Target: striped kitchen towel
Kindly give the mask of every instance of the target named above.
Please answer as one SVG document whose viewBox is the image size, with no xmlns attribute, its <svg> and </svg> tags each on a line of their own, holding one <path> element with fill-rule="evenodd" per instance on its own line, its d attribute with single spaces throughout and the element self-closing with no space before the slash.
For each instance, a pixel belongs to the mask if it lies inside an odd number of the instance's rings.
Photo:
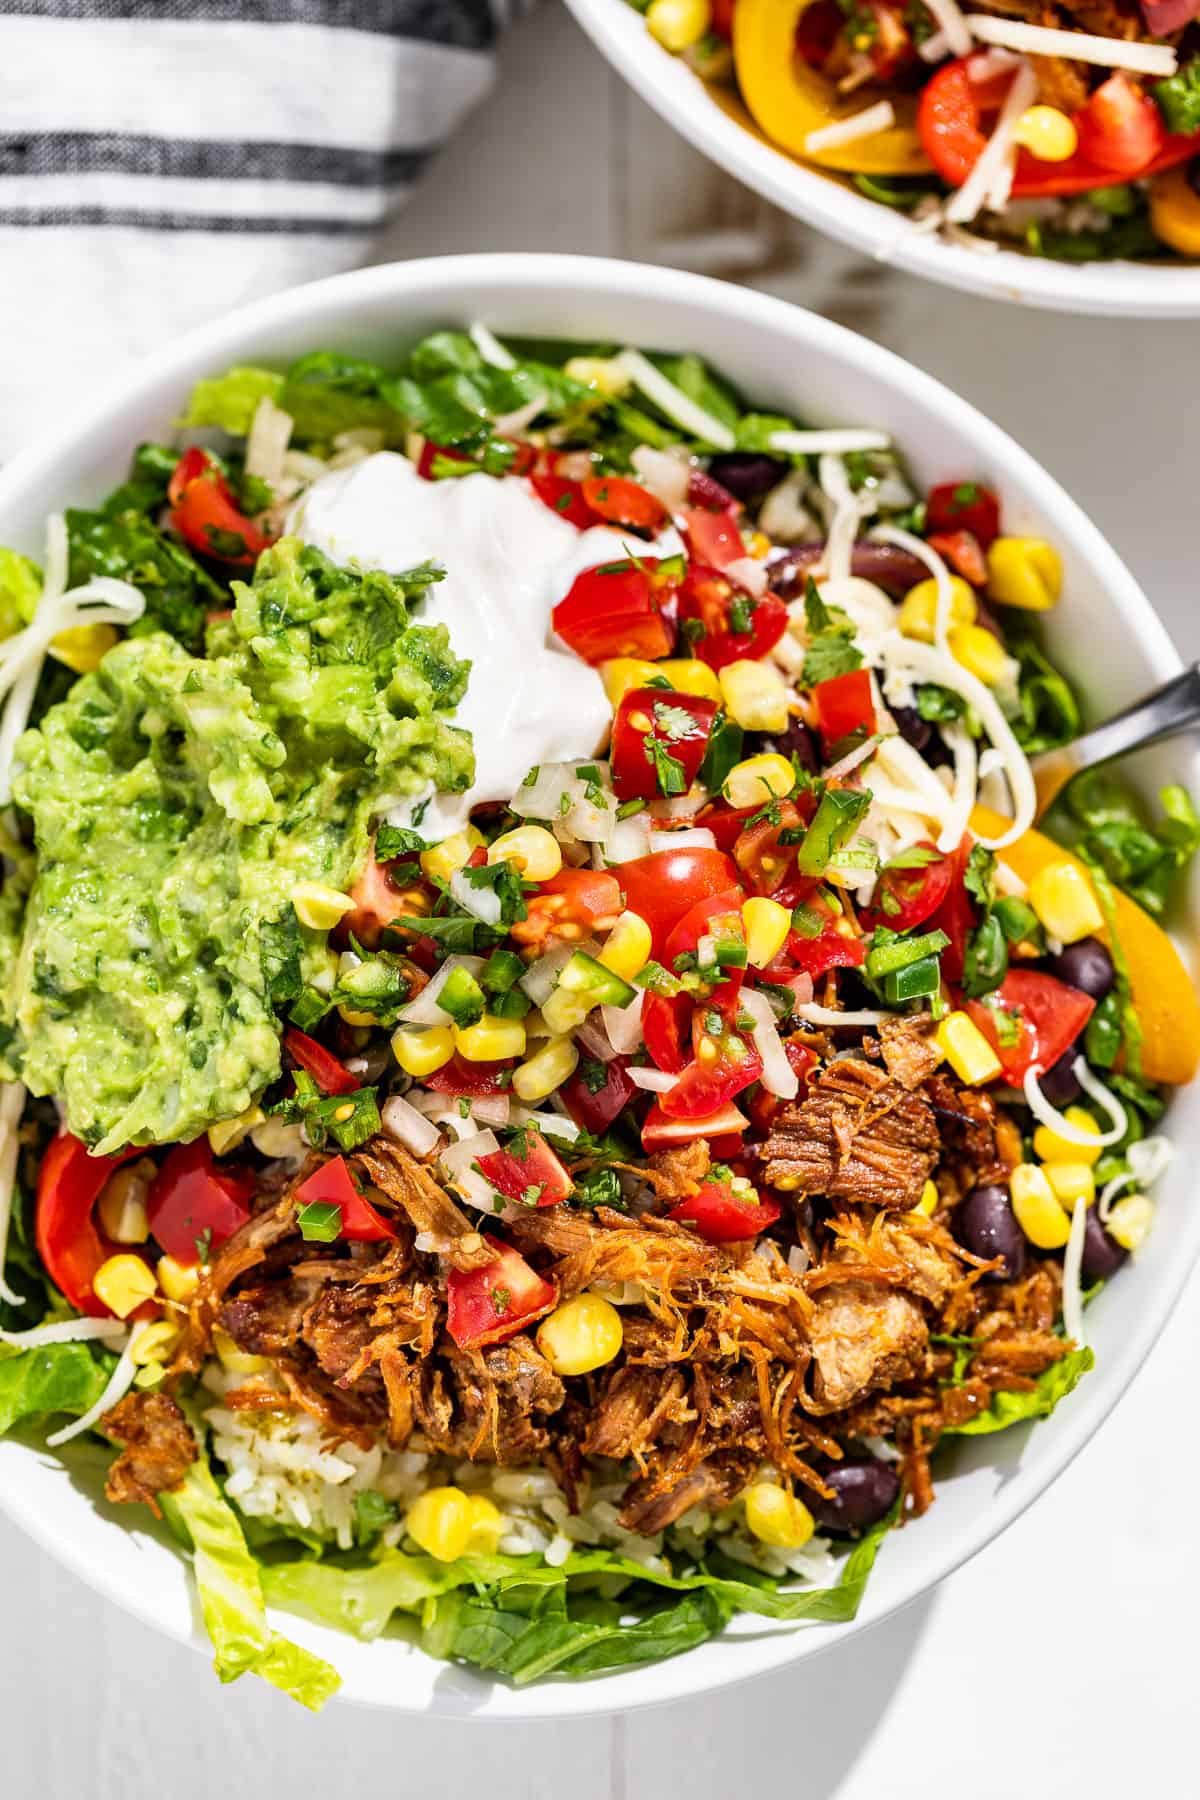
<svg viewBox="0 0 1200 1800">
<path fill-rule="evenodd" d="M 374 237 L 403 201 L 427 159 L 489 87 L 496 35 L 520 0 L 0 0 L 0 460 L 119 370 L 191 325 L 252 298 L 370 260 Z"/>
</svg>

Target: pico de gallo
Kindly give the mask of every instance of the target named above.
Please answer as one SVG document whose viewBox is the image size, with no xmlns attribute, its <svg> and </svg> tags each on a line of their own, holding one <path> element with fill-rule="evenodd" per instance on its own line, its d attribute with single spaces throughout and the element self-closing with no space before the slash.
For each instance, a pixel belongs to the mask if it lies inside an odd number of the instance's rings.
<svg viewBox="0 0 1200 1800">
<path fill-rule="evenodd" d="M 735 88 L 756 126 L 781 150 L 842 176 L 863 196 L 961 244 L 1001 242 L 1039 256 L 1080 263 L 1114 259 L 1193 259 L 1200 255 L 1200 37 L 1195 0 L 1113 0 L 1106 4 L 960 6 L 953 0 L 631 0 L 657 41 L 710 82 Z"/>
<path fill-rule="evenodd" d="M 1200 830 L 1187 793 L 1168 787 L 1152 820 L 1110 775 L 1079 780 L 1041 832 L 1029 758 L 1078 734 L 1079 700 L 1039 635 L 1066 582 L 1056 546 L 1013 525 L 984 471 L 950 468 L 921 483 L 870 421 L 827 430 L 756 411 L 695 355 L 498 339 L 484 326 L 434 333 L 396 370 L 322 351 L 283 371 L 242 367 L 199 384 L 175 443 L 143 446 L 108 503 L 52 521 L 46 565 L 0 551 L 0 596 L 10 603 L 0 774 L 3 789 L 0 1410 L 8 1423 L 53 1420 L 52 1445 L 90 1432 L 116 1451 L 105 1492 L 161 1513 L 196 1559 L 203 1611 L 224 1677 L 251 1669 L 313 1706 L 337 1685 L 329 1666 L 268 1629 L 265 1603 L 375 1634 L 399 1610 L 431 1651 L 515 1681 L 594 1672 L 692 1648 L 742 1610 L 784 1619 L 852 1617 L 883 1532 L 928 1510 L 952 1438 L 1046 1415 L 1092 1367 L 1083 1304 L 1146 1240 L 1169 1147 L 1156 1124 L 1200 1057 L 1200 1009 L 1161 919 Z"/>
</svg>

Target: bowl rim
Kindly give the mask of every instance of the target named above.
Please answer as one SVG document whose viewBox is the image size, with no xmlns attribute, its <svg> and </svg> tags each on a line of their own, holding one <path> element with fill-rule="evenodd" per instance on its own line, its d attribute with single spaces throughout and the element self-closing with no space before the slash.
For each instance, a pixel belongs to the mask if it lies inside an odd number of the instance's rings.
<svg viewBox="0 0 1200 1800">
<path fill-rule="evenodd" d="M 1073 264 L 1002 249 L 987 254 L 915 229 L 911 221 L 770 144 L 715 103 L 694 71 L 650 36 L 642 16 L 625 0 L 564 0 L 577 23 L 615 70 L 656 113 L 700 152 L 788 214 L 868 256 L 910 274 L 990 300 L 1071 314 L 1140 318 L 1179 319 L 1200 316 L 1200 266 L 1178 267 L 1120 261 Z"/>
<path fill-rule="evenodd" d="M 347 313 L 347 336 L 359 305 L 382 300 L 402 306 L 430 298 L 449 312 L 455 292 L 482 285 L 502 302 L 507 292 L 527 296 L 531 288 L 595 301 L 648 301 L 669 310 L 683 303 L 716 319 L 801 344 L 810 356 L 834 348 L 854 358 L 876 387 L 939 416 L 969 438 L 982 460 L 1035 487 L 1046 515 L 1069 536 L 1080 557 L 1139 639 L 1156 678 L 1165 679 L 1183 666 L 1167 633 L 1133 576 L 1087 515 L 1023 447 L 971 405 L 923 370 L 840 325 L 765 293 L 659 267 L 601 258 L 516 252 L 429 258 L 347 272 L 252 303 L 185 335 L 148 358 L 132 378 L 122 377 L 0 471 L 0 539 L 4 512 L 32 488 L 51 480 L 64 452 L 90 437 L 119 434 L 122 411 L 155 400 L 194 378 L 199 368 L 234 359 L 247 339 L 265 329 L 282 331 L 329 307 Z M 586 1682 L 504 1690 L 504 1704 L 489 1712 L 486 1702 L 442 1690 L 428 1702 L 391 1700 L 389 1710 L 460 1717 L 553 1718 L 607 1714 L 723 1688 L 803 1660 L 892 1615 L 932 1588 L 1006 1529 L 1065 1470 L 1120 1400 L 1164 1328 L 1200 1252 L 1200 1207 L 1179 1218 L 1171 1266 L 1158 1274 L 1156 1304 L 1137 1316 L 1136 1327 L 1105 1355 L 1103 1380 L 1081 1386 L 1034 1468 L 1017 1465 L 971 1527 L 912 1561 L 883 1605 L 869 1587 L 856 1620 L 814 1631 L 768 1632 L 738 1643 L 739 1666 L 732 1673 L 696 1664 L 700 1652 Z M 128 1612 L 200 1651 L 208 1648 L 197 1634 L 167 1620 L 152 1599 L 88 1557 L 82 1544 L 52 1529 L 28 1495 L 0 1482 L 0 1508 L 55 1557 Z M 343 1698 L 363 1704 L 385 1704 L 378 1697 L 349 1691 Z M 1200 771 L 1199 751 L 1191 757 L 1193 779 Z M 291 1615 L 277 1615 L 285 1630 L 293 1631 Z"/>
</svg>

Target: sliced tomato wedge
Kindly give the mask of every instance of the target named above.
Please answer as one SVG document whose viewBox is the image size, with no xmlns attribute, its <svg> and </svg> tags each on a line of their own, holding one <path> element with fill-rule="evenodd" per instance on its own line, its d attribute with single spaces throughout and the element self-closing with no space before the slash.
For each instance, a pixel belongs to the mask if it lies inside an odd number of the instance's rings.
<svg viewBox="0 0 1200 1800">
<path fill-rule="evenodd" d="M 621 801 L 637 798 L 649 799 L 686 793 L 696 778 L 706 754 L 718 705 L 711 698 L 651 688 L 635 688 L 623 695 L 614 722 L 611 750 L 612 782 Z"/>
<path fill-rule="evenodd" d="M 745 659 L 758 660 L 765 656 L 781 638 L 788 624 L 787 605 L 770 591 L 756 600 L 733 582 L 717 568 L 691 563 L 679 591 L 678 610 L 679 626 L 692 654 L 717 671 L 735 661 Z"/>
<path fill-rule="evenodd" d="M 748 886 L 758 895 L 776 895 L 793 877 L 807 884 L 806 891 L 811 892 L 817 884 L 815 880 L 794 877 L 794 866 L 803 826 L 811 820 L 817 803 L 813 794 L 800 794 L 793 800 L 780 801 L 763 816 L 763 807 L 753 813 L 734 843 L 733 854 L 739 870 Z"/>
<path fill-rule="evenodd" d="M 988 573 L 985 555 L 978 539 L 969 530 L 932 533 L 927 540 L 931 549 L 941 556 L 953 571 L 973 586 L 980 587 L 986 585 Z"/>
<path fill-rule="evenodd" d="M 331 1052 L 307 1034 L 294 1027 L 288 1027 L 284 1033 L 284 1044 L 295 1062 L 308 1073 L 326 1095 L 347 1094 L 357 1090 L 360 1083 Z"/>
<path fill-rule="evenodd" d="M 512 924 L 511 935 L 519 943 L 528 947 L 540 947 L 558 935 L 579 936 L 576 926 L 588 931 L 614 921 L 623 908 L 621 882 L 610 872 L 585 869 L 563 869 L 557 876 L 540 884 L 537 892 L 526 896 L 527 918 Z M 628 865 L 622 865 L 622 878 Z"/>
<path fill-rule="evenodd" d="M 650 532 L 658 530 L 667 519 L 667 510 L 656 496 L 640 485 L 626 478 L 610 476 L 586 478 L 581 484 L 584 501 L 597 517 L 608 522 Z"/>
<path fill-rule="evenodd" d="M 602 1134 L 622 1113 L 638 1092 L 628 1075 L 626 1058 L 618 1057 L 602 1065 L 605 1078 L 602 1086 L 588 1079 L 594 1065 L 582 1058 L 575 1072 L 558 1090 L 573 1120 L 594 1135 Z"/>
<path fill-rule="evenodd" d="M 761 807 L 755 806 L 734 809 L 724 801 L 720 800 L 707 805 L 696 819 L 696 825 L 712 832 L 718 849 L 723 852 L 732 853 L 738 838 L 751 819 L 761 812 Z"/>
<path fill-rule="evenodd" d="M 939 484 L 930 489 L 926 499 L 926 517 L 927 531 L 932 534 L 970 533 L 985 551 L 1000 532 L 1000 504 L 993 491 L 972 479 Z"/>
<path fill-rule="evenodd" d="M 732 509 L 713 510 L 701 507 L 691 507 L 682 514 L 682 526 L 694 562 L 719 571 L 746 557 L 748 553 Z"/>
<path fill-rule="evenodd" d="M 1091 93 L 1084 107 L 1073 118 L 1078 135 L 1078 154 L 1087 162 L 1110 172 L 1110 176 L 1122 180 L 1132 178 L 1154 161 L 1164 147 L 1168 136 L 1160 107 L 1121 71 L 1115 72 Z"/>
<path fill-rule="evenodd" d="M 172 1148 L 161 1166 L 148 1195 L 147 1214 L 150 1232 L 161 1248 L 179 1262 L 191 1266 L 201 1261 L 204 1244 L 220 1245 L 249 1218 L 248 1202 L 254 1187 L 253 1180 L 216 1167 L 206 1137 L 190 1143 Z"/>
<path fill-rule="evenodd" d="M 99 1233 L 93 1218 L 94 1205 L 112 1173 L 124 1163 L 146 1153 L 135 1146 L 110 1156 L 93 1157 L 82 1140 L 62 1131 L 48 1145 L 39 1170 L 35 1217 L 35 1242 L 38 1255 L 55 1284 L 76 1311 L 91 1317 L 111 1317 L 111 1309 L 93 1293 L 93 1280 L 107 1258 L 129 1247 L 113 1243 Z"/>
<path fill-rule="evenodd" d="M 737 871 L 729 856 L 716 849 L 689 847 L 658 852 L 620 864 L 620 879 L 627 907 L 645 920 L 652 932 L 652 955 L 660 959 L 668 936 L 679 921 L 698 901 L 715 895 L 740 892 Z"/>
<path fill-rule="evenodd" d="M 561 1203 L 573 1190 L 573 1184 L 567 1170 L 539 1132 L 528 1129 L 506 1147 L 478 1158 L 478 1165 L 485 1178 L 505 1197 L 518 1203 L 542 1208 Z"/>
<path fill-rule="evenodd" d="M 434 480 L 433 467 L 435 459 L 443 458 L 454 462 L 467 463 L 473 460 L 464 453 L 456 449 L 436 444 L 431 440 L 425 439 L 417 465 L 417 471 L 420 477 L 427 480 Z"/>
<path fill-rule="evenodd" d="M 811 691 L 816 710 L 818 725 L 826 750 L 855 733 L 871 736 L 875 729 L 875 715 L 870 672 L 866 669 L 858 669 L 818 682 Z"/>
<path fill-rule="evenodd" d="M 456 1053 L 446 1064 L 424 1079 L 423 1084 L 428 1089 L 455 1097 L 480 1097 L 504 1094 L 509 1091 L 512 1059 L 489 1062 L 467 1060 Z"/>
<path fill-rule="evenodd" d="M 723 1154 L 728 1147 L 720 1140 L 729 1139 L 737 1143 L 748 1126 L 748 1119 L 731 1102 L 705 1118 L 683 1118 L 667 1116 L 660 1105 L 656 1103 L 651 1108 L 643 1124 L 641 1138 L 643 1150 L 647 1155 L 704 1138 L 715 1148 L 719 1144 Z"/>
<path fill-rule="evenodd" d="M 597 522 L 583 495 L 582 483 L 576 480 L 562 477 L 540 463 L 529 472 L 529 478 L 535 494 L 553 512 L 584 531 Z"/>
<path fill-rule="evenodd" d="M 342 1240 L 367 1242 L 389 1240 L 397 1238 L 396 1228 L 358 1191 L 343 1156 L 330 1159 L 315 1171 L 296 1189 L 295 1200 L 300 1207 L 316 1203 L 336 1205 L 340 1210 L 340 1222 L 337 1237 Z"/>
<path fill-rule="evenodd" d="M 939 929 L 949 937 L 951 943 L 941 952 L 941 972 L 948 981 L 957 982 L 962 978 L 967 940 L 976 923 L 976 909 L 965 887 L 965 872 L 972 845 L 970 836 L 964 836 L 957 850 L 951 852 L 946 861 L 948 876 L 944 892 L 933 909 L 920 922 L 929 924 L 930 929 Z"/>
<path fill-rule="evenodd" d="M 171 525 L 192 548 L 209 557 L 238 567 L 252 564 L 272 540 L 238 508 L 228 484 L 214 460 L 203 450 L 191 447 L 179 461 L 167 489 Z"/>
<path fill-rule="evenodd" d="M 339 922 L 336 935 L 339 942 L 348 942 L 351 935 L 369 949 L 379 944 L 381 932 L 400 918 L 414 915 L 413 883 L 401 888 L 394 883 L 390 871 L 392 865 L 378 862 L 372 855 L 349 891 L 355 908 Z M 434 891 L 428 887 L 425 892 L 431 901 L 434 897 Z"/>
<path fill-rule="evenodd" d="M 471 1349 L 502 1342 L 550 1311 L 557 1302 L 557 1288 L 534 1271 L 517 1250 L 493 1237 L 488 1241 L 497 1252 L 496 1258 L 484 1267 L 470 1271 L 450 1270 L 447 1279 L 447 1330 L 459 1348 Z"/>
<path fill-rule="evenodd" d="M 786 952 L 788 960 L 815 980 L 832 969 L 840 967 L 859 967 L 865 962 L 866 952 L 864 939 L 848 930 L 841 915 L 834 912 L 818 893 L 803 901 L 804 908 L 824 921 L 819 931 L 809 933 L 795 928 L 789 936 Z"/>
<path fill-rule="evenodd" d="M 860 921 L 868 931 L 882 926 L 897 932 L 906 931 L 929 920 L 946 898 L 953 878 L 960 872 L 955 857 L 941 856 L 927 839 L 914 848 L 934 859 L 919 866 L 886 868 L 878 878 L 870 906 L 860 913 Z"/>
<path fill-rule="evenodd" d="M 757 1205 L 739 1197 L 728 1182 L 712 1180 L 704 1183 L 696 1194 L 677 1203 L 668 1214 L 670 1221 L 686 1225 L 707 1241 L 714 1243 L 741 1241 L 755 1238 L 782 1216 L 782 1206 L 770 1197 L 760 1196 Z"/>
<path fill-rule="evenodd" d="M 1018 1087 L 1030 1068 L 1041 1072 L 1051 1067 L 1066 1052 L 1086 1026 L 1096 1004 L 1090 996 L 1048 975 L 1033 970 L 1011 969 L 1002 984 L 986 1001 L 965 998 L 963 1005 L 994 1048 L 1007 1079 Z"/>
<path fill-rule="evenodd" d="M 620 656 L 653 661 L 669 655 L 674 642 L 674 630 L 662 610 L 674 593 L 676 576 L 670 565 L 660 577 L 660 558 L 648 557 L 637 561 L 619 560 L 583 571 L 551 612 L 553 629 L 572 651 L 592 666 Z"/>
<path fill-rule="evenodd" d="M 686 992 L 669 997 L 646 991 L 643 999 L 642 1026 L 645 1048 L 655 1066 L 666 1073 L 680 1074 L 686 1066 L 690 1058 L 692 1001 Z"/>
<path fill-rule="evenodd" d="M 742 898 L 741 889 L 732 889 L 697 902 L 672 929 L 663 946 L 663 960 L 668 970 L 677 974 L 677 959 L 695 953 L 702 938 L 711 932 L 714 921 L 725 915 L 737 915 L 740 921 Z M 745 968 L 731 967 L 724 971 L 723 977 L 714 987 L 710 998 L 701 1005 L 732 1005 L 742 985 L 745 974 Z"/>
<path fill-rule="evenodd" d="M 736 1006 L 736 995 L 728 1005 L 716 1004 L 716 996 L 695 1006 L 692 1021 L 693 1059 L 682 1071 L 675 1086 L 661 1096 L 658 1103 L 666 1117 L 692 1119 L 713 1114 L 760 1078 L 762 1071 L 762 1058 L 753 1042 L 737 1029 L 733 1016 Z"/>
</svg>

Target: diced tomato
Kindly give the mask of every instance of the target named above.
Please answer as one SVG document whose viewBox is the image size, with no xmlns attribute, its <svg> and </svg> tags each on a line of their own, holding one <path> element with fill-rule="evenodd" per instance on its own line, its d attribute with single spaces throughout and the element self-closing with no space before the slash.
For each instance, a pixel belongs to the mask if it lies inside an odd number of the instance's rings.
<svg viewBox="0 0 1200 1800">
<path fill-rule="evenodd" d="M 619 1117 L 638 1091 L 628 1076 L 626 1058 L 618 1057 L 602 1065 L 605 1072 L 604 1085 L 593 1089 L 584 1073 L 582 1060 L 572 1076 L 557 1091 L 575 1122 L 594 1135 L 600 1135 Z"/>
<path fill-rule="evenodd" d="M 225 563 L 239 566 L 252 564 L 272 540 L 241 512 L 219 467 L 205 451 L 192 447 L 181 457 L 168 486 L 171 525 L 194 550 Z"/>
<path fill-rule="evenodd" d="M 667 519 L 667 510 L 654 494 L 631 480 L 611 475 L 586 478 L 582 484 L 582 494 L 587 505 L 596 516 L 608 522 L 650 532 L 656 531 Z"/>
<path fill-rule="evenodd" d="M 626 906 L 644 919 L 652 931 L 652 954 L 658 959 L 669 934 L 685 913 L 703 898 L 739 890 L 737 871 L 729 857 L 720 851 L 706 848 L 682 848 L 657 852 L 620 864 L 620 882 L 624 889 Z"/>
<path fill-rule="evenodd" d="M 1151 162 L 1164 147 L 1167 135 L 1162 113 L 1154 100 L 1143 92 L 1120 70 L 1092 92 L 1083 108 L 1074 116 L 1080 156 L 1122 180 L 1135 176 Z"/>
<path fill-rule="evenodd" d="M 1030 1067 L 1041 1072 L 1051 1067 L 1079 1037 L 1094 1010 L 1095 1001 L 1088 995 L 1051 976 L 1036 971 L 1011 968 L 1001 986 L 985 1000 L 965 999 L 964 1007 L 992 1045 L 1008 1080 L 1019 1086 Z M 1004 1031 L 997 1030 L 997 1011 L 1008 1015 Z"/>
<path fill-rule="evenodd" d="M 755 1129 L 765 1135 L 770 1131 L 784 1102 L 760 1085 L 744 1098 Z M 819 1057 L 813 1049 L 795 1038 L 784 1039 L 784 1048 L 788 1063 L 799 1079 L 801 1091 L 805 1088 L 811 1075 L 819 1065 Z M 772 979 L 770 971 L 765 971 L 765 978 Z"/>
<path fill-rule="evenodd" d="M 941 953 L 941 972 L 948 981 L 957 982 L 962 978 L 967 940 L 976 923 L 976 910 L 965 888 L 965 872 L 971 849 L 971 839 L 965 835 L 958 848 L 946 858 L 948 874 L 945 890 L 934 908 L 918 922 L 927 923 L 930 930 L 941 930 L 950 938 L 949 944 Z"/>
<path fill-rule="evenodd" d="M 961 873 L 956 858 L 939 855 L 932 843 L 924 841 L 914 848 L 934 859 L 917 867 L 893 867 L 884 870 L 877 881 L 871 906 L 860 913 L 861 924 L 869 931 L 882 926 L 898 932 L 906 931 L 927 921 L 947 897 L 952 879 Z"/>
<path fill-rule="evenodd" d="M 755 1082 L 762 1075 L 762 1059 L 755 1045 L 738 1030 L 730 1013 L 736 1006 L 736 994 L 730 1007 L 720 1007 L 715 998 L 698 1003 L 693 1012 L 692 1027 L 694 1058 L 683 1070 L 675 1086 L 660 1097 L 659 1106 L 667 1117 L 691 1119 L 711 1115 Z"/>
<path fill-rule="evenodd" d="M 420 477 L 427 480 L 433 480 L 433 460 L 442 458 L 461 463 L 467 463 L 473 460 L 461 451 L 436 444 L 431 440 L 425 439 L 417 465 L 417 472 Z"/>
<path fill-rule="evenodd" d="M 968 531 L 985 551 L 1000 532 L 1000 508 L 998 499 L 991 490 L 972 480 L 963 480 L 937 485 L 930 490 L 926 502 L 927 530 L 932 534 L 955 534 Z"/>
<path fill-rule="evenodd" d="M 701 937 L 711 933 L 714 921 L 725 915 L 735 915 L 740 923 L 742 896 L 740 889 L 735 888 L 698 901 L 671 930 L 663 946 L 663 962 L 672 973 L 678 973 L 676 959 L 692 954 L 697 950 Z M 716 985 L 710 998 L 705 1004 L 720 1006 L 735 999 L 744 979 L 745 968 L 733 967 L 724 971 L 722 980 Z"/>
<path fill-rule="evenodd" d="M 345 1094 L 356 1091 L 360 1084 L 355 1076 L 351 1075 L 337 1058 L 307 1034 L 290 1026 L 284 1033 L 284 1044 L 295 1062 L 309 1074 L 326 1095 Z"/>
<path fill-rule="evenodd" d="M 775 895 L 794 874 L 794 865 L 803 827 L 814 815 L 816 801 L 812 794 L 804 793 L 791 800 L 780 801 L 763 816 L 764 808 L 749 815 L 758 822 L 746 824 L 733 846 L 734 859 L 744 880 L 758 895 Z M 817 884 L 807 878 L 799 878 L 807 883 L 807 891 L 811 892 Z"/>
<path fill-rule="evenodd" d="M 875 731 L 875 716 L 870 671 L 859 668 L 817 683 L 812 690 L 812 697 L 816 706 L 818 725 L 827 751 L 834 745 L 857 732 L 869 737 Z"/>
<path fill-rule="evenodd" d="M 718 705 L 711 699 L 685 693 L 670 693 L 654 688 L 634 688 L 624 695 L 618 708 L 612 733 L 611 762 L 613 787 L 621 800 L 687 793 L 697 776 L 707 749 Z"/>
<path fill-rule="evenodd" d="M 515 1249 L 494 1237 L 487 1240 L 498 1253 L 494 1260 L 479 1269 L 462 1271 L 452 1268 L 447 1277 L 447 1330 L 460 1349 L 471 1349 L 502 1342 L 549 1312 L 558 1301 L 554 1284 L 538 1275 Z"/>
<path fill-rule="evenodd" d="M 530 471 L 529 478 L 535 493 L 552 512 L 583 530 L 590 528 L 597 520 L 584 498 L 582 484 L 578 481 L 560 476 L 539 465 Z"/>
<path fill-rule="evenodd" d="M 693 561 L 711 570 L 722 571 L 748 555 L 733 511 L 727 509 L 713 510 L 703 507 L 692 507 L 682 514 L 682 526 Z"/>
<path fill-rule="evenodd" d="M 710 11 L 710 30 L 726 42 L 732 41 L 733 21 L 736 0 L 712 0 Z"/>
<path fill-rule="evenodd" d="M 560 1203 L 573 1191 L 573 1184 L 567 1170 L 539 1132 L 529 1129 L 507 1147 L 478 1157 L 479 1168 L 485 1178 L 505 1197 L 517 1202 L 542 1208 Z"/>
<path fill-rule="evenodd" d="M 212 1151 L 205 1137 L 188 1144 L 178 1145 L 169 1152 L 149 1190 L 147 1216 L 151 1234 L 164 1251 L 180 1262 L 192 1266 L 201 1260 L 204 1241 L 214 1246 L 223 1242 L 249 1218 L 248 1200 L 253 1191 L 253 1181 L 214 1166 Z"/>
<path fill-rule="evenodd" d="M 645 1048 L 655 1066 L 666 1073 L 680 1074 L 690 1058 L 692 1001 L 686 992 L 669 997 L 646 991 L 643 999 L 642 1026 Z"/>
<path fill-rule="evenodd" d="M 770 592 L 755 600 L 714 567 L 690 563 L 679 592 L 678 613 L 681 629 L 693 653 L 716 671 L 740 659 L 758 660 L 765 656 L 781 638 L 788 624 L 787 604 Z M 691 632 L 684 628 L 687 621 L 691 621 Z M 746 629 L 734 628 L 743 621 Z"/>
<path fill-rule="evenodd" d="M 539 947 L 568 927 L 583 927 L 587 932 L 607 921 L 614 921 L 623 908 L 621 882 L 611 873 L 583 868 L 562 870 L 558 875 L 540 884 L 537 892 L 526 895 L 527 919 L 513 922 L 511 936 L 521 945 Z M 622 865 L 622 878 L 629 865 Z"/>
<path fill-rule="evenodd" d="M 373 1242 L 397 1238 L 396 1228 L 358 1191 L 343 1156 L 330 1159 L 313 1172 L 295 1191 L 298 1208 L 316 1203 L 335 1205 L 340 1209 L 340 1221 L 337 1238 L 349 1241 Z"/>
<path fill-rule="evenodd" d="M 708 804 L 696 818 L 695 824 L 712 832 L 718 849 L 724 852 L 733 852 L 737 840 L 749 820 L 761 811 L 761 807 L 755 806 L 734 809 L 722 800 Z"/>
<path fill-rule="evenodd" d="M 815 935 L 806 935 L 799 930 L 793 930 L 787 944 L 787 956 L 797 967 L 815 980 L 833 968 L 861 966 L 865 962 L 866 952 L 864 940 L 847 929 L 840 915 L 836 915 L 818 895 L 802 903 L 812 911 L 828 920 Z"/>
<path fill-rule="evenodd" d="M 648 1155 L 702 1138 L 715 1147 L 723 1138 L 738 1140 L 749 1124 L 747 1119 L 732 1103 L 724 1105 L 706 1118 L 687 1118 L 671 1117 L 664 1113 L 659 1103 L 651 1107 L 643 1124 L 641 1138 L 643 1151 Z M 721 1142 L 721 1150 L 724 1154 L 728 1146 Z"/>
<path fill-rule="evenodd" d="M 794 40 L 797 55 L 810 68 L 819 69 L 823 68 L 842 33 L 847 16 L 835 0 L 812 0 L 812 3 L 802 8 L 797 21 Z"/>
<path fill-rule="evenodd" d="M 649 557 L 635 562 L 624 559 L 581 572 L 566 595 L 552 610 L 552 627 L 572 651 L 592 666 L 619 656 L 655 660 L 669 655 L 674 642 L 674 630 L 661 611 L 674 592 L 674 572 L 659 575 L 660 559 Z"/>
<path fill-rule="evenodd" d="M 980 587 L 985 586 L 988 576 L 986 559 L 979 541 L 970 530 L 958 530 L 931 534 L 927 540 L 931 549 L 941 556 L 953 571 L 973 586 Z"/>
<path fill-rule="evenodd" d="M 390 865 L 378 862 L 372 854 L 351 888 L 350 895 L 354 902 L 354 910 L 343 917 L 338 926 L 338 941 L 348 942 L 350 934 L 369 949 L 378 945 L 381 932 L 399 918 L 414 915 L 412 884 L 403 888 L 395 885 L 389 873 Z"/>
<path fill-rule="evenodd" d="M 668 1214 L 670 1221 L 687 1225 L 708 1242 L 717 1243 L 741 1241 L 756 1237 L 781 1217 L 782 1207 L 772 1198 L 761 1195 L 756 1205 L 737 1196 L 729 1182 L 711 1180 L 704 1183 L 696 1194 L 677 1203 Z"/>
<path fill-rule="evenodd" d="M 467 1060 L 456 1053 L 447 1063 L 424 1079 L 423 1084 L 428 1089 L 455 1097 L 483 1097 L 509 1093 L 512 1059 L 506 1059 L 489 1062 Z"/>
<path fill-rule="evenodd" d="M 94 1205 L 112 1173 L 126 1162 L 145 1153 L 135 1146 L 110 1156 L 94 1157 L 80 1139 L 61 1131 L 48 1145 L 39 1169 L 35 1219 L 35 1242 L 39 1257 L 57 1287 L 75 1310 L 93 1318 L 110 1316 L 110 1308 L 95 1295 L 92 1281 L 109 1256 L 129 1249 L 102 1237 L 93 1220 Z"/>
</svg>

